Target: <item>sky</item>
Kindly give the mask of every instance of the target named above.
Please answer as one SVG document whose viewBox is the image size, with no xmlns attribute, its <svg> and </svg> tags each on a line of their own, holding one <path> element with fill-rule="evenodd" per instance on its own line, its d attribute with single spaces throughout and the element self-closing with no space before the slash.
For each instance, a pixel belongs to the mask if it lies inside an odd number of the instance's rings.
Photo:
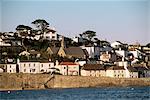
<svg viewBox="0 0 150 100">
<path fill-rule="evenodd" d="M 43 19 L 50 23 L 50 27 L 55 27 L 56 31 L 60 34 L 70 37 L 73 37 L 84 32 L 88 30 L 92 30 L 96 32 L 98 38 L 102 40 L 107 40 L 111 42 L 118 40 L 123 42 L 124 43 L 133 43 L 138 42 L 142 44 L 147 44 L 150 40 L 150 0 L 69 0 L 15 0 L 0 0 L 0 31 L 5 32 L 13 31 L 14 32 L 16 27 L 21 24 L 30 26 L 34 28 L 34 26 L 30 23 L 33 21 L 37 19 Z"/>
</svg>

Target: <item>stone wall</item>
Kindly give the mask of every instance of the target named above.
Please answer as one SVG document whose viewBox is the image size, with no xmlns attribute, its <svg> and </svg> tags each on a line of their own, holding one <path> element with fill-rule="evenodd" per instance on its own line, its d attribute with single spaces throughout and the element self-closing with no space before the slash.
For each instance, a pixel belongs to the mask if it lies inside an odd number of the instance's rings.
<svg viewBox="0 0 150 100">
<path fill-rule="evenodd" d="M 125 78 L 127 79 L 123 78 L 116 78 L 100 77 L 91 77 L 75 76 L 56 76 L 54 80 L 54 88 L 67 88 L 82 87 L 94 87 L 109 86 L 150 86 L 150 78 L 139 78 L 141 79 L 137 78 L 131 79 L 127 78 L 129 79 Z"/>
<path fill-rule="evenodd" d="M 4 74 L 0 74 L 0 90 L 8 90 L 33 89 L 37 89 L 54 88 L 71 88 L 88 87 L 93 87 L 110 86 L 150 86 L 150 78 L 130 79 L 118 79 L 114 78 L 98 77 L 92 77 L 74 76 L 66 76 L 56 75 L 53 77 L 47 74 L 14 74 L 2 73 Z"/>
<path fill-rule="evenodd" d="M 0 90 L 3 89 L 7 89 L 5 90 L 12 89 L 33 89 L 31 88 L 35 89 L 39 89 L 44 88 L 44 84 L 48 79 L 50 76 L 51 75 L 43 74 L 13 74 L 3 73 L 5 74 L 0 74 Z"/>
</svg>

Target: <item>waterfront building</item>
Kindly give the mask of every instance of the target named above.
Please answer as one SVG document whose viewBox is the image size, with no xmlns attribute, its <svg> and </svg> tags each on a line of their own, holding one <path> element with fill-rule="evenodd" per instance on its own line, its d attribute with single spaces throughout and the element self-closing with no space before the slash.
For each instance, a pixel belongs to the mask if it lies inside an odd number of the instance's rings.
<svg viewBox="0 0 150 100">
<path fill-rule="evenodd" d="M 59 69 L 61 74 L 64 75 L 79 75 L 79 64 L 78 64 L 71 62 L 62 62 L 59 64 L 57 63 L 55 67 L 56 68 L 58 68 Z"/>
<path fill-rule="evenodd" d="M 50 72 L 50 68 L 54 67 L 54 63 L 49 61 L 43 61 L 45 60 L 37 61 L 39 60 L 35 61 L 37 60 L 33 61 L 31 60 L 27 60 L 25 61 L 21 61 L 18 63 L 20 70 L 20 72 L 25 73 L 45 73 L 43 72 L 49 73 Z"/>
<path fill-rule="evenodd" d="M 17 69 L 16 66 L 18 65 L 14 64 L 6 64 L 6 72 L 9 73 L 17 73 Z"/>
<path fill-rule="evenodd" d="M 125 66 L 113 66 L 109 68 L 106 70 L 106 76 L 108 77 L 121 78 L 125 78 L 126 76 L 126 71 L 124 67 Z"/>
<path fill-rule="evenodd" d="M 84 65 L 81 69 L 81 76 L 94 76 L 95 77 L 106 76 L 106 72 L 104 66 L 99 64 L 84 64 Z"/>
</svg>

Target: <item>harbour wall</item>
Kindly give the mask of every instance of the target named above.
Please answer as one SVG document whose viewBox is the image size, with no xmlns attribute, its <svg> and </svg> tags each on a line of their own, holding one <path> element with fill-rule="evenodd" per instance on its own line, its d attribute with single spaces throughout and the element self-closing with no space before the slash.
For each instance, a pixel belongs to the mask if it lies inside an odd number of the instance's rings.
<svg viewBox="0 0 150 100">
<path fill-rule="evenodd" d="M 55 88 L 72 88 L 89 87 L 102 87 L 119 86 L 150 86 L 150 78 L 131 78 L 133 79 L 127 78 L 118 78 L 100 77 L 95 77 L 89 76 L 91 77 L 75 76 L 68 76 L 56 75 L 52 76 L 48 74 L 13 74 L 3 73 L 1 74 L 0 75 L 0 90 L 14 90 L 31 89 L 38 89 Z"/>
</svg>

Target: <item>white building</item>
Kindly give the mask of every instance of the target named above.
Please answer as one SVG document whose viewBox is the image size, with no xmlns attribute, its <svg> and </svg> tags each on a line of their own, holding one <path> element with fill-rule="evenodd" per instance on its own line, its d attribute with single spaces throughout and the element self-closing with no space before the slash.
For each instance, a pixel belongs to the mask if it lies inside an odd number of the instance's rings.
<svg viewBox="0 0 150 100">
<path fill-rule="evenodd" d="M 6 72 L 9 73 L 16 73 L 16 64 L 6 64 Z"/>
<path fill-rule="evenodd" d="M 57 40 L 57 34 L 54 28 L 50 29 L 48 29 L 47 32 L 44 32 L 43 36 L 45 39 L 52 40 Z"/>
<path fill-rule="evenodd" d="M 89 58 L 99 58 L 100 54 L 100 47 L 98 46 L 91 45 L 87 45 L 85 46 L 81 46 L 82 49 L 86 49 L 89 55 Z"/>
<path fill-rule="evenodd" d="M 81 69 L 81 76 L 90 76 L 97 77 L 106 76 L 106 72 L 103 66 L 99 64 L 85 64 Z"/>
<path fill-rule="evenodd" d="M 64 75 L 79 75 L 79 65 L 72 62 L 61 62 L 60 64 L 56 64 L 55 68 L 59 69 L 61 74 Z"/>
<path fill-rule="evenodd" d="M 33 61 L 35 62 L 27 61 L 21 61 L 19 65 L 20 71 L 20 72 L 25 73 L 40 73 L 40 62 Z"/>
<path fill-rule="evenodd" d="M 25 73 L 37 73 L 50 72 L 50 68 L 54 67 L 54 63 L 53 62 L 45 61 L 22 61 L 18 63 L 19 65 L 20 72 Z"/>
<path fill-rule="evenodd" d="M 52 62 L 47 62 L 49 61 L 45 62 L 41 61 L 40 64 L 40 72 L 50 72 L 52 67 L 53 69 L 54 67 L 54 63 Z"/>
<path fill-rule="evenodd" d="M 121 78 L 125 78 L 126 76 L 126 71 L 123 66 L 113 66 L 109 68 L 106 70 L 106 76 L 108 77 Z"/>
<path fill-rule="evenodd" d="M 5 43 L 0 37 L 0 46 L 11 46 L 11 44 L 7 43 Z"/>
</svg>

